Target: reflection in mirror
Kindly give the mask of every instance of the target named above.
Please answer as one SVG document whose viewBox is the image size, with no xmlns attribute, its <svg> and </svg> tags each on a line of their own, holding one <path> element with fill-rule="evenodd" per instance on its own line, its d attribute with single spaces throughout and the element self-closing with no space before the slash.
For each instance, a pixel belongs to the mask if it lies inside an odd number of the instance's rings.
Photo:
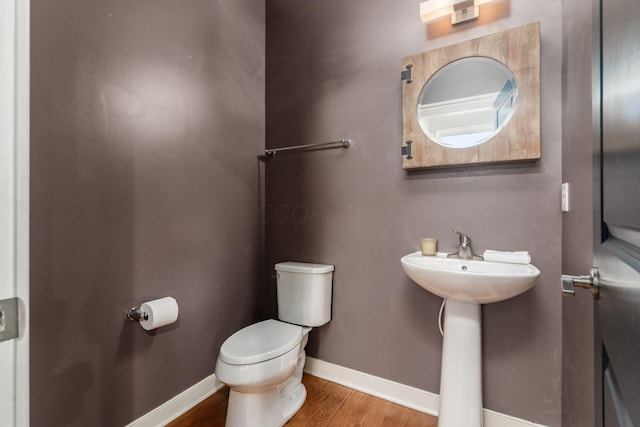
<svg viewBox="0 0 640 427">
<path fill-rule="evenodd" d="M 518 91 L 514 76 L 509 69 L 497 60 L 484 57 L 466 57 L 453 62 L 443 67 L 430 78 L 424 86 L 418 99 L 417 111 L 419 126 L 429 138 L 440 145 L 451 148 L 464 148 L 478 145 L 488 140 L 500 131 L 511 118 L 516 107 L 518 95 Z"/>
</svg>

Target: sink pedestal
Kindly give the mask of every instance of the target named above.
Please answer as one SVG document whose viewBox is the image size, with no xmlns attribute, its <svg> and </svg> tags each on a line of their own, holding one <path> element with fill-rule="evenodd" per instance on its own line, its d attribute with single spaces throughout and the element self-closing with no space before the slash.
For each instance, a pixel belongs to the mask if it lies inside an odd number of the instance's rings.
<svg viewBox="0 0 640 427">
<path fill-rule="evenodd" d="M 481 427 L 483 423 L 482 390 L 482 366 L 481 323 L 481 305 L 458 302 L 447 298 L 445 306 L 443 348 L 441 371 L 440 403 L 438 427 Z"/>
</svg>

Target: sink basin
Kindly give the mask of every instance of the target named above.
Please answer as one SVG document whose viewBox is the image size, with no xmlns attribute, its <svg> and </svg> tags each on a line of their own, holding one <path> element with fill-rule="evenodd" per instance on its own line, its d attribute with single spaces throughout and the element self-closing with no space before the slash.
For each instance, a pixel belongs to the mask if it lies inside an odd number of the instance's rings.
<svg viewBox="0 0 640 427">
<path fill-rule="evenodd" d="M 408 276 L 416 283 L 430 292 L 443 298 L 465 303 L 485 304 L 501 301 L 515 296 L 531 288 L 535 283 L 541 272 L 533 265 L 516 264 L 476 260 L 463 260 L 456 258 L 448 258 L 443 253 L 436 256 L 423 256 L 420 251 L 401 257 L 402 267 Z"/>
</svg>

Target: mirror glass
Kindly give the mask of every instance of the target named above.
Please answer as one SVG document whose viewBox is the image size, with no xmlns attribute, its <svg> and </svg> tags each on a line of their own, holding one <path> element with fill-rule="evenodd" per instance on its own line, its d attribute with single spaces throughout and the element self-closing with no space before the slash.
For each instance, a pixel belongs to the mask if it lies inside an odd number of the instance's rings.
<svg viewBox="0 0 640 427">
<path fill-rule="evenodd" d="M 464 148 L 478 145 L 488 140 L 496 134 L 509 122 L 516 108 L 518 91 L 514 76 L 509 69 L 497 60 L 484 57 L 466 57 L 448 64 L 435 73 L 425 84 L 418 98 L 417 113 L 419 125 L 424 133 L 436 143 L 449 148 Z"/>
</svg>

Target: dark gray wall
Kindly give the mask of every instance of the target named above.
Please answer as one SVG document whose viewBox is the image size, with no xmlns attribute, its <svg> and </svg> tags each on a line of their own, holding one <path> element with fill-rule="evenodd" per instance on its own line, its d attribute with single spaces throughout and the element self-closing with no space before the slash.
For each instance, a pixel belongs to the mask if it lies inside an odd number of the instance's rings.
<svg viewBox="0 0 640 427">
<path fill-rule="evenodd" d="M 543 272 L 534 289 L 513 299 L 483 307 L 485 407 L 553 427 L 561 425 L 561 296 L 558 288 L 561 271 L 561 217 L 559 200 L 561 179 L 561 78 L 562 14 L 560 2 L 552 0 L 533 2 L 526 0 L 496 1 L 482 7 L 480 20 L 454 27 L 446 20 L 426 26 L 419 21 L 419 0 L 369 0 L 306 2 L 291 0 L 268 0 L 267 9 L 267 147 L 323 142 L 349 136 L 354 142 L 353 148 L 280 155 L 266 165 L 267 206 L 266 213 L 267 269 L 277 261 L 292 260 L 335 264 L 333 320 L 312 333 L 308 354 L 327 361 L 437 393 L 439 389 L 441 340 L 436 323 L 441 300 L 413 284 L 401 270 L 399 257 L 419 249 L 419 237 L 438 237 L 440 251 L 453 251 L 458 240 L 451 230 L 462 230 L 472 237 L 475 250 L 530 250 L 534 262 Z M 409 173 L 401 169 L 401 102 L 400 61 L 402 57 L 537 21 L 541 21 L 541 103 L 542 159 L 535 163 L 491 166 Z M 268 314 L 275 315 L 275 284 L 269 279 Z"/>
<path fill-rule="evenodd" d="M 265 8 L 262 0 L 126 1 L 32 0 L 31 119 L 31 421 L 34 426 L 115 426 L 127 423 L 159 405 L 213 372 L 219 346 L 229 334 L 256 319 L 262 260 L 261 227 L 257 220 L 260 177 L 255 156 L 264 148 L 264 110 Z M 180 318 L 176 324 L 150 333 L 125 320 L 123 309 L 168 294 L 180 302 Z"/>
<path fill-rule="evenodd" d="M 592 155 L 593 151 L 591 93 L 592 31 L 592 14 L 591 3 L 577 0 L 563 0 L 563 179 L 571 184 L 571 210 L 563 215 L 563 273 L 577 275 L 587 274 L 593 264 L 593 176 Z M 594 370 L 593 301 L 590 292 L 578 290 L 574 298 L 564 298 L 562 306 L 563 326 L 563 427 L 588 427 L 594 425 Z"/>
</svg>

